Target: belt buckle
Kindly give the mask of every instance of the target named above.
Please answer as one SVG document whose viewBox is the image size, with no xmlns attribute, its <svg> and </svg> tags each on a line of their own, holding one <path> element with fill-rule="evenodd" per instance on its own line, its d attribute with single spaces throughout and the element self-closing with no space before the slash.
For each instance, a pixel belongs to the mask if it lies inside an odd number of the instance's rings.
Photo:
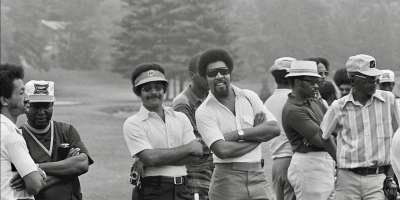
<svg viewBox="0 0 400 200">
<path fill-rule="evenodd" d="M 175 185 L 179 185 L 183 184 L 183 177 L 174 177 L 174 183 Z"/>
</svg>

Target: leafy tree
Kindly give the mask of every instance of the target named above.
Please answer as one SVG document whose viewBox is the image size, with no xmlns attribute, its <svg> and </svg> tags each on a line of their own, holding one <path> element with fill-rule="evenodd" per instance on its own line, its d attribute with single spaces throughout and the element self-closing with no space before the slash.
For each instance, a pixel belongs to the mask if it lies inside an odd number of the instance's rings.
<svg viewBox="0 0 400 200">
<path fill-rule="evenodd" d="M 229 27 L 225 20 L 223 9 L 226 7 L 224 1 L 202 0 L 204 1 L 184 0 L 168 0 L 164 1 L 148 0 L 125 0 L 128 11 L 127 15 L 123 18 L 120 24 L 122 31 L 115 36 L 115 44 L 116 50 L 113 56 L 115 61 L 113 71 L 126 75 L 131 71 L 133 66 L 143 62 L 158 62 L 165 66 L 170 74 L 185 70 L 190 57 L 208 48 L 215 47 L 221 47 L 232 50 L 231 45 L 234 38 L 230 33 Z"/>
</svg>

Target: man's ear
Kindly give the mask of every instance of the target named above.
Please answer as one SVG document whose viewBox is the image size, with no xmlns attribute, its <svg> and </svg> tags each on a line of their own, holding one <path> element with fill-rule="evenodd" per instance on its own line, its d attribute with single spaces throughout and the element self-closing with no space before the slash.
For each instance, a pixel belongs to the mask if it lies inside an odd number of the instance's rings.
<svg viewBox="0 0 400 200">
<path fill-rule="evenodd" d="M 0 102 L 2 106 L 8 106 L 8 99 L 3 96 L 1 97 L 0 98 Z"/>
</svg>

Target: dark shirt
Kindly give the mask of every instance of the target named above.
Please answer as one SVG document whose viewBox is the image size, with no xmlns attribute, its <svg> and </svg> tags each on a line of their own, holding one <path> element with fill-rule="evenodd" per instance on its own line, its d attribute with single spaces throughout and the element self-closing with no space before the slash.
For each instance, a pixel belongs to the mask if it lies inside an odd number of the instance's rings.
<svg viewBox="0 0 400 200">
<path fill-rule="evenodd" d="M 32 158 L 36 163 L 53 162 L 60 160 L 58 157 L 57 146 L 62 143 L 69 143 L 72 148 L 80 148 L 80 152 L 84 153 L 88 156 L 90 165 L 94 162 L 89 155 L 88 151 L 84 144 L 81 140 L 79 135 L 75 128 L 71 125 L 65 123 L 59 122 L 54 121 L 54 133 L 53 146 L 51 156 L 47 154 L 44 150 L 27 131 L 27 127 L 23 126 L 22 131 L 23 136 L 25 140 Z M 39 192 L 35 197 L 35 199 L 40 200 L 81 200 L 82 198 L 81 190 L 79 181 L 78 176 L 57 176 L 57 177 L 65 180 L 56 184 Z M 36 134 L 31 131 L 42 144 L 48 149 L 49 149 L 51 138 L 51 128 L 47 133 L 40 135 Z"/>
<path fill-rule="evenodd" d="M 294 152 L 306 153 L 313 151 L 327 151 L 323 148 L 314 145 L 309 142 L 310 138 L 317 134 L 322 134 L 321 130 L 319 126 L 323 118 L 324 113 L 320 107 L 323 107 L 322 103 L 314 98 L 301 102 L 297 101 L 291 93 L 290 93 L 287 101 L 283 109 L 282 114 L 282 124 L 288 139 L 292 146 Z"/>
</svg>

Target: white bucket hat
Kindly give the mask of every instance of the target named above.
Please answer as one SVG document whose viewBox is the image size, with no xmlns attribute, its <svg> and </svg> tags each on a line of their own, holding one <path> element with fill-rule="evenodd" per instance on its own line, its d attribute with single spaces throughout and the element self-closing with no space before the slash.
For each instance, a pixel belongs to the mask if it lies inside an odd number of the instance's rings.
<svg viewBox="0 0 400 200">
<path fill-rule="evenodd" d="M 296 60 L 292 62 L 289 70 L 289 75 L 288 73 L 285 77 L 307 76 L 310 76 L 319 78 L 321 77 L 318 73 L 317 66 L 316 62 L 312 61 L 298 60 Z"/>
</svg>

